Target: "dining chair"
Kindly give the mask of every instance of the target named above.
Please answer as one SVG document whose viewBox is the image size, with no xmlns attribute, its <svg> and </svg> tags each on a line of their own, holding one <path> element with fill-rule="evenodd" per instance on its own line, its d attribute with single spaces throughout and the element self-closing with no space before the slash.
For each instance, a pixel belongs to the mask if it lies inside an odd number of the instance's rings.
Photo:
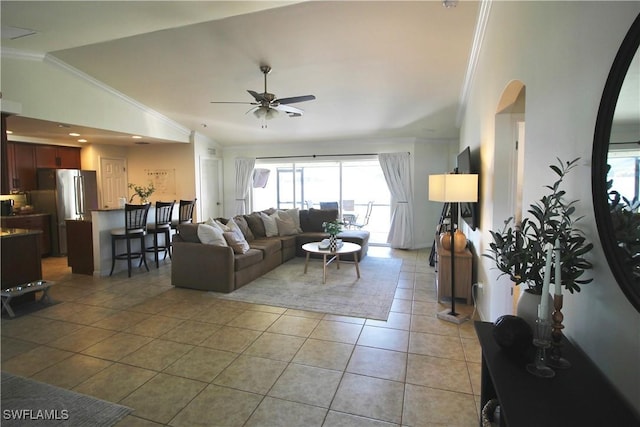
<svg viewBox="0 0 640 427">
<path fill-rule="evenodd" d="M 361 229 L 368 225 L 371 215 L 374 201 L 369 201 L 367 205 L 367 208 L 366 213 L 362 222 L 360 223 L 354 223 L 350 224 L 350 228 Z"/>
<path fill-rule="evenodd" d="M 159 253 L 164 252 L 163 260 L 166 259 L 167 253 L 171 259 L 171 223 L 175 200 L 171 202 L 167 202 L 157 201 L 155 205 L 155 222 L 151 223 L 147 225 L 147 233 L 153 235 L 153 245 L 146 247 L 146 252 L 153 252 L 156 265 L 156 268 L 159 268 Z M 159 234 L 164 236 L 162 244 L 159 244 Z"/>
<path fill-rule="evenodd" d="M 178 219 L 171 222 L 171 228 L 176 229 L 179 224 L 187 223 L 191 223 L 193 219 L 193 213 L 195 205 L 197 198 L 192 200 L 179 200 L 179 206 Z"/>
<path fill-rule="evenodd" d="M 338 202 L 320 202 L 320 208 L 324 210 L 335 209 L 335 210 L 339 209 L 339 205 Z"/>
<path fill-rule="evenodd" d="M 128 277 L 131 277 L 132 265 L 131 260 L 140 258 L 139 268 L 144 263 L 146 270 L 149 271 L 146 261 L 145 252 L 145 239 L 147 227 L 147 219 L 150 203 L 139 205 L 125 204 L 124 215 L 124 228 L 111 229 L 112 263 L 110 277 L 113 273 L 116 260 L 126 260 L 128 268 Z M 117 253 L 117 243 L 123 240 L 126 242 L 126 251 Z M 132 247 L 132 240 L 139 240 L 140 250 L 135 252 Z"/>
</svg>

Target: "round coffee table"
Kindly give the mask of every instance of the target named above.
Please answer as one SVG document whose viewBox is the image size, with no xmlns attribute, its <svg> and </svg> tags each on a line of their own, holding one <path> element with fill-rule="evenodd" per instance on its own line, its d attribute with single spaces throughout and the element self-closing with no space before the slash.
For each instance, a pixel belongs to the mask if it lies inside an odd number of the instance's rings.
<svg viewBox="0 0 640 427">
<path fill-rule="evenodd" d="M 342 246 L 337 251 L 331 251 L 327 249 L 319 249 L 319 244 L 322 242 L 311 242 L 303 245 L 302 248 L 307 254 L 305 263 L 304 274 L 307 274 L 307 268 L 310 256 L 312 253 L 317 254 L 323 254 L 323 284 L 326 283 L 326 271 L 329 264 L 335 260 L 338 270 L 340 267 L 339 263 L 340 261 L 340 255 L 352 253 L 354 258 L 354 262 L 358 279 L 360 277 L 360 273 L 358 261 L 358 256 L 357 252 L 361 250 L 361 246 L 358 244 L 347 242 L 343 242 Z M 327 261 L 328 256 L 332 257 Z"/>
</svg>

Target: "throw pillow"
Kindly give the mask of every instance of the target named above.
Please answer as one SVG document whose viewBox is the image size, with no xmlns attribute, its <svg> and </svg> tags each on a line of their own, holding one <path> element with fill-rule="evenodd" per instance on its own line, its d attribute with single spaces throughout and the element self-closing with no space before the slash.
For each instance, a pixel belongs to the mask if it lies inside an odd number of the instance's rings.
<svg viewBox="0 0 640 427">
<path fill-rule="evenodd" d="M 303 231 L 324 232 L 324 229 L 322 225 L 325 222 L 330 222 L 336 220 L 338 217 L 338 210 L 332 209 L 322 210 L 311 208 L 309 211 L 310 229 Z"/>
<path fill-rule="evenodd" d="M 243 254 L 249 251 L 250 247 L 248 243 L 244 238 L 239 228 L 235 228 L 231 231 L 223 233 L 224 238 L 228 244 L 233 250 L 235 254 Z"/>
<path fill-rule="evenodd" d="M 227 242 L 223 236 L 223 232 L 219 229 L 211 225 L 205 224 L 199 224 L 197 230 L 197 234 L 199 239 L 201 243 L 209 245 L 222 246 L 228 246 Z"/>
<path fill-rule="evenodd" d="M 278 229 L 276 221 L 277 213 L 272 214 L 274 215 L 269 215 L 262 213 L 260 213 L 265 229 L 265 236 L 268 237 L 278 236 Z"/>
<path fill-rule="evenodd" d="M 281 218 L 277 216 L 275 220 L 276 222 L 279 236 L 286 236 L 298 234 L 294 221 L 289 217 Z"/>
<path fill-rule="evenodd" d="M 204 223 L 204 224 L 212 226 L 218 229 L 222 232 L 223 231 L 230 231 L 225 229 L 228 228 L 223 224 L 219 222 L 219 221 L 212 218 L 208 218 Z"/>
<path fill-rule="evenodd" d="M 244 216 L 240 215 L 236 215 L 238 216 L 233 217 L 234 222 L 236 223 L 242 232 L 245 238 L 248 242 L 255 240 L 255 237 L 252 232 L 248 225 L 248 224 Z"/>
<path fill-rule="evenodd" d="M 179 224 L 177 227 L 177 231 L 180 236 L 184 242 L 197 243 L 201 243 L 197 235 L 197 231 L 199 224 L 186 223 L 184 224 Z"/>
<path fill-rule="evenodd" d="M 244 216 L 246 220 L 248 225 L 252 232 L 255 238 L 265 237 L 266 235 L 264 224 L 259 212 L 255 212 Z"/>
<path fill-rule="evenodd" d="M 299 209 L 297 208 L 291 208 L 293 209 L 282 210 L 278 211 L 278 216 L 281 218 L 287 216 L 293 220 L 297 233 L 301 233 L 302 229 L 300 223 L 300 218 Z"/>
</svg>

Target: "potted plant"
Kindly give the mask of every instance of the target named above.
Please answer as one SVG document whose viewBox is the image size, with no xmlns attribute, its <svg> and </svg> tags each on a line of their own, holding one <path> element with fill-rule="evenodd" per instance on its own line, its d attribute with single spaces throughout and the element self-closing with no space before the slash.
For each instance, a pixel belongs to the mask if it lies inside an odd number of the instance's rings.
<svg viewBox="0 0 640 427">
<path fill-rule="evenodd" d="M 139 197 L 141 204 L 149 203 L 148 198 L 154 193 L 155 189 L 153 183 L 149 183 L 147 187 L 142 186 L 138 186 L 130 182 L 128 185 L 129 188 L 134 190 L 134 194 L 129 198 L 129 203 L 131 203 L 136 195 Z"/>
<path fill-rule="evenodd" d="M 322 226 L 325 232 L 329 234 L 329 239 L 330 245 L 329 247 L 331 251 L 336 251 L 337 247 L 336 235 L 342 231 L 342 227 L 344 223 L 337 220 L 327 222 L 323 222 Z"/>
<path fill-rule="evenodd" d="M 556 240 L 560 246 L 561 284 L 571 293 L 580 292 L 580 286 L 591 282 L 593 278 L 584 278 L 583 274 L 593 266 L 584 256 L 593 248 L 593 244 L 588 242 L 584 234 L 575 224 L 582 218 L 574 218 L 576 200 L 570 201 L 565 200 L 566 192 L 560 188 L 564 178 L 577 164 L 579 157 L 566 163 L 558 159 L 558 163 L 549 166 L 559 178 L 551 185 L 544 186 L 549 190 L 549 194 L 545 195 L 538 201 L 530 205 L 528 211 L 529 217 L 524 218 L 520 224 L 515 224 L 513 218 L 506 219 L 504 228 L 499 231 L 490 231 L 492 239 L 487 252 L 482 255 L 493 260 L 501 275 L 507 275 L 517 285 L 523 284 L 528 288 L 520 295 L 527 294 L 541 295 L 543 286 L 547 243 L 555 246 Z"/>
</svg>

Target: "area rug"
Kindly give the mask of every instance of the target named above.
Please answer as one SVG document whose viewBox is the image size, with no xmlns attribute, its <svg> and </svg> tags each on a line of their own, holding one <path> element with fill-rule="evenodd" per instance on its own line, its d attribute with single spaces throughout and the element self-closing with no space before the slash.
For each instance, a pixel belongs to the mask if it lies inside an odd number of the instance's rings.
<svg viewBox="0 0 640 427">
<path fill-rule="evenodd" d="M 360 263 L 361 279 L 357 278 L 354 262 L 341 262 L 339 270 L 334 262 L 328 266 L 326 283 L 322 284 L 323 272 L 322 259 L 310 259 L 307 274 L 304 274 L 305 258 L 294 258 L 252 282 L 229 294 L 217 294 L 219 298 L 223 299 L 340 315 L 381 320 L 387 320 L 398 282 L 402 263 L 400 259 L 380 258 L 368 256 Z"/>
<path fill-rule="evenodd" d="M 1 383 L 2 426 L 56 426 L 83 427 L 112 426 L 132 411 L 130 408 L 123 406 L 26 378 L 2 372 Z"/>
</svg>

